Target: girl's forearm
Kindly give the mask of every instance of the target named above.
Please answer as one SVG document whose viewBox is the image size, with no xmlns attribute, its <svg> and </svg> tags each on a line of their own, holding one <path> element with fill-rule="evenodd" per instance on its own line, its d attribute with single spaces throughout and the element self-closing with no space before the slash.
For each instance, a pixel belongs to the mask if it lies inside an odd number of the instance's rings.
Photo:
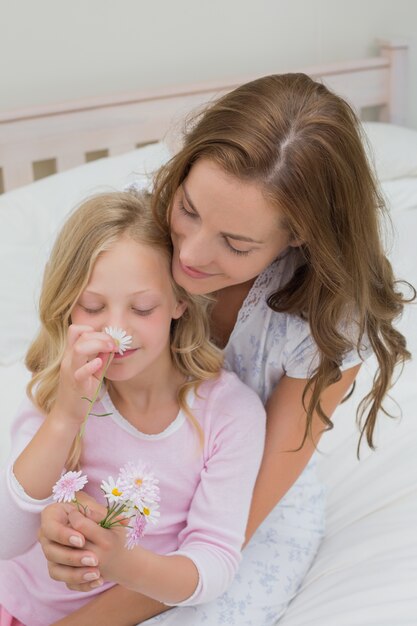
<svg viewBox="0 0 417 626">
<path fill-rule="evenodd" d="M 73 441 L 78 429 L 78 425 L 70 423 L 56 409 L 52 411 L 45 419 L 38 431 L 16 460 L 13 467 L 13 472 L 27 494 L 33 498 L 41 500 L 51 495 L 53 486 L 60 476 Z"/>
<path fill-rule="evenodd" d="M 135 553 L 128 551 L 124 551 L 124 557 L 117 559 L 117 571 L 113 579 L 126 588 L 136 591 L 156 600 L 170 604 L 177 604 L 189 598 L 197 588 L 199 577 L 198 571 L 192 560 L 182 555 L 162 555 L 137 547 Z M 139 560 L 137 556 L 138 550 L 142 550 Z"/>
<path fill-rule="evenodd" d="M 149 619 L 169 609 L 166 605 L 141 594 L 140 594 L 117 585 L 100 594 L 77 611 L 53 624 L 53 626 L 91 626 L 91 624 L 100 624 L 100 626 L 133 626 Z"/>
</svg>

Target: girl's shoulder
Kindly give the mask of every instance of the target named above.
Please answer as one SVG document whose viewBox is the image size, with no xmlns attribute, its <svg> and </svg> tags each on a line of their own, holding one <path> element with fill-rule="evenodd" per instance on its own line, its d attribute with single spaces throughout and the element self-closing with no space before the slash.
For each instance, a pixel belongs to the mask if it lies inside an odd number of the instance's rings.
<svg viewBox="0 0 417 626">
<path fill-rule="evenodd" d="M 204 413 L 209 414 L 213 420 L 218 416 L 228 416 L 233 418 L 238 415 L 241 420 L 246 416 L 249 420 L 253 415 L 258 422 L 265 417 L 265 409 L 257 393 L 247 385 L 241 381 L 237 375 L 233 372 L 222 369 L 216 379 L 205 381 L 199 386 L 196 396 L 197 401 L 200 401 L 204 408 Z"/>
</svg>

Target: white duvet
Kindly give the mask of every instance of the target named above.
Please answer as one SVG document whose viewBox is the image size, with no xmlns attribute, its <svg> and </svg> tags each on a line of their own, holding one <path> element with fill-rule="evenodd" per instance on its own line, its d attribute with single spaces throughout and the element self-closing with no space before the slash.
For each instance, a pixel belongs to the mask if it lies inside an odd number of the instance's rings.
<svg viewBox="0 0 417 626">
<path fill-rule="evenodd" d="M 354 396 L 339 408 L 334 416 L 335 428 L 322 439 L 320 469 L 328 489 L 327 533 L 315 562 L 281 622 L 282 626 L 417 626 L 417 360 L 407 364 L 393 390 L 389 406 L 396 415 L 402 414 L 401 419 L 392 420 L 382 415 L 377 430 L 377 449 L 374 453 L 363 444 L 360 462 L 356 457 L 358 431 L 354 420 L 357 401 L 364 393 L 373 374 L 373 364 L 371 359 L 360 371 Z M 22 397 L 28 376 L 22 363 L 22 357 L 37 325 L 35 304 L 43 266 L 54 235 L 69 209 L 87 194 L 107 188 L 121 188 L 133 179 L 133 172 L 149 172 L 167 157 L 166 148 L 160 144 L 120 156 L 92 163 L 38 182 L 0 197 L 0 291 L 2 295 L 0 306 L 0 400 L 1 404 L 0 457 L 3 462 L 7 455 L 9 422 Z M 387 237 L 387 245 L 398 276 L 417 284 L 417 178 L 410 176 L 383 181 L 384 194 L 390 207 L 394 231 L 392 238 Z M 399 325 L 408 340 L 410 350 L 417 354 L 417 305 L 410 305 Z"/>
</svg>

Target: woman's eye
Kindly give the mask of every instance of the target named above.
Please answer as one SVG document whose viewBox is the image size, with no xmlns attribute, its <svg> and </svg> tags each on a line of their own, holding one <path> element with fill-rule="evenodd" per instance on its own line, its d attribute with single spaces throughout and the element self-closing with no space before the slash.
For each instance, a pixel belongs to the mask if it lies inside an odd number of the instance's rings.
<svg viewBox="0 0 417 626">
<path fill-rule="evenodd" d="M 225 241 L 228 248 L 231 251 L 236 255 L 245 256 L 249 255 L 252 251 L 251 249 L 243 251 L 244 250 L 239 250 L 233 247 L 225 237 Z"/>
<path fill-rule="evenodd" d="M 193 218 L 197 218 L 198 216 L 197 214 L 190 211 L 186 209 L 186 208 L 182 201 L 179 201 L 178 204 L 179 211 L 188 217 Z"/>
</svg>

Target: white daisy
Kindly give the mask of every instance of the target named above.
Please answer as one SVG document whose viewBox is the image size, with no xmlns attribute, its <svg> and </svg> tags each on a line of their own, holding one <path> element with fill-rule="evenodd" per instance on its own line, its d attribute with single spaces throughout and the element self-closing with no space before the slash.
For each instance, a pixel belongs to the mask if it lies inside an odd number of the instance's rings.
<svg viewBox="0 0 417 626">
<path fill-rule="evenodd" d="M 127 350 L 128 346 L 130 346 L 132 342 L 132 337 L 127 335 L 126 331 L 120 328 L 109 326 L 111 327 L 105 327 L 104 332 L 111 336 L 115 342 L 118 349 L 119 354 L 123 354 L 123 352 Z"/>
<path fill-rule="evenodd" d="M 107 482 L 103 480 L 101 484 L 101 488 L 105 496 L 108 500 L 109 504 L 116 504 L 124 501 L 125 497 L 119 483 L 118 479 L 115 481 L 113 477 L 109 476 Z"/>
<path fill-rule="evenodd" d="M 147 506 L 145 505 L 142 510 L 142 513 L 146 520 L 146 522 L 150 522 L 154 524 L 155 524 L 159 521 L 160 513 L 158 509 L 159 505 L 157 503 L 153 503 L 152 505 Z"/>
</svg>

